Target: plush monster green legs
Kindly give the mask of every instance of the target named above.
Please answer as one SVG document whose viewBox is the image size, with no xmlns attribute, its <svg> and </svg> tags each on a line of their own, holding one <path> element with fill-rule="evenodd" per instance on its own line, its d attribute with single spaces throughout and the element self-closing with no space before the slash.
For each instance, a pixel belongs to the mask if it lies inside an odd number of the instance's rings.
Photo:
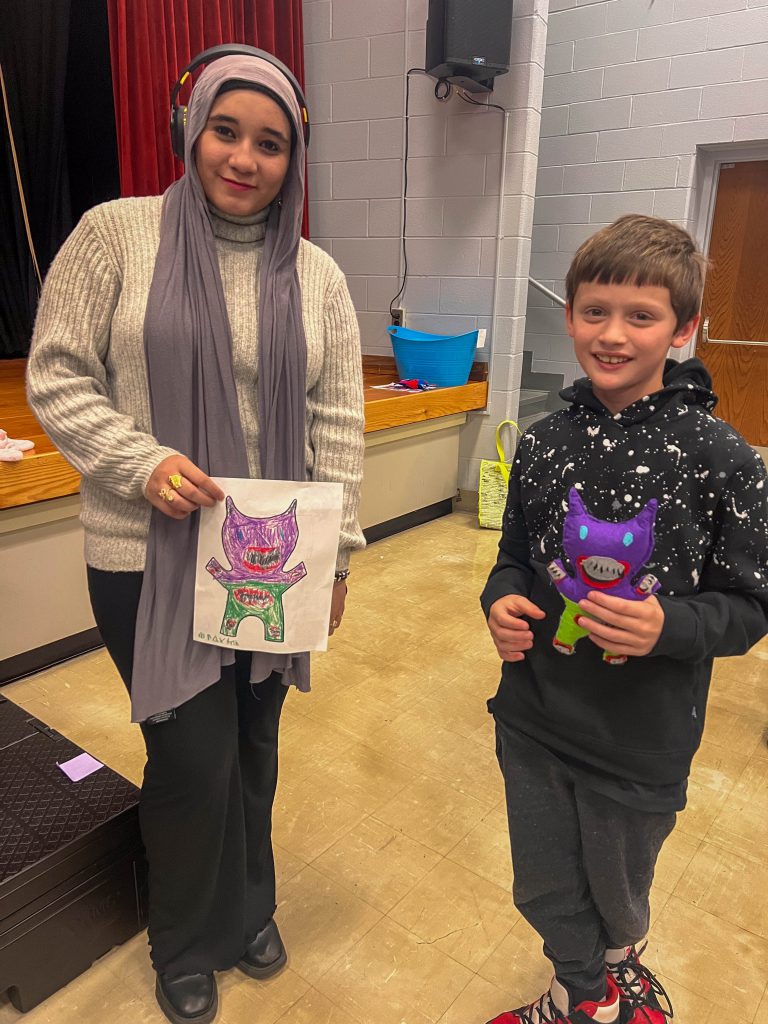
<svg viewBox="0 0 768 1024">
<path fill-rule="evenodd" d="M 553 640 L 553 646 L 562 654 L 573 654 L 577 640 L 589 635 L 589 631 L 580 626 L 576 621 L 577 616 L 587 617 L 578 604 L 572 601 L 561 594 L 565 607 L 561 615 L 556 634 Z M 627 659 L 623 656 L 612 654 L 608 651 L 603 651 L 603 660 L 611 664 L 623 664 Z"/>
<path fill-rule="evenodd" d="M 555 647 L 563 653 L 572 653 L 576 643 L 580 639 L 588 635 L 588 631 L 576 623 L 576 617 L 584 614 L 578 604 L 572 601 L 561 594 L 565 605 L 553 643 Z"/>
</svg>

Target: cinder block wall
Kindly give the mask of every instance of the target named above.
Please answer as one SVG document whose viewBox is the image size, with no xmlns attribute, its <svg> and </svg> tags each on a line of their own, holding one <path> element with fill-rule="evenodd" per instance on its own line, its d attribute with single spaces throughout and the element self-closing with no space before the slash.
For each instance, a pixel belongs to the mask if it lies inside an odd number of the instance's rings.
<svg viewBox="0 0 768 1024">
<path fill-rule="evenodd" d="M 390 354 L 388 303 L 400 285 L 405 78 L 407 68 L 424 67 L 427 0 L 303 0 L 307 90 L 313 126 L 309 157 L 311 239 L 331 253 L 346 273 L 359 318 L 365 352 Z M 469 106 L 455 95 L 445 104 L 434 99 L 434 80 L 415 74 L 411 79 L 411 104 L 407 246 L 410 281 L 399 304 L 407 310 L 407 323 L 416 329 L 457 332 L 490 326 L 496 266 L 502 131 L 502 113 Z M 490 414 L 472 417 L 462 434 L 460 486 L 476 490 L 479 458 L 494 453 L 493 428 L 500 419 L 516 415 L 519 397 L 546 41 L 547 0 L 514 0 L 511 73 L 499 78 L 491 100 L 510 110 L 508 135 L 496 332 L 488 344 L 493 347 Z"/>
<path fill-rule="evenodd" d="M 563 280 L 574 251 L 597 228 L 628 212 L 652 213 L 692 227 L 697 147 L 768 139 L 768 0 L 654 0 L 603 0 L 586 4 L 575 0 L 550 0 L 550 8 L 530 273 L 563 295 Z M 530 289 L 525 347 L 533 352 L 533 370 L 561 373 L 568 384 L 580 371 L 563 328 L 563 311 Z"/>
</svg>

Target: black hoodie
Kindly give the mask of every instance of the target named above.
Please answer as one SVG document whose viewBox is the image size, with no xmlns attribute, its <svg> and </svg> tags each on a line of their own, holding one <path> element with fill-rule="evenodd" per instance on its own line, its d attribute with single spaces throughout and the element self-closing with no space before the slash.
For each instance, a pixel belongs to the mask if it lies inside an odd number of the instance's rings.
<svg viewBox="0 0 768 1024">
<path fill-rule="evenodd" d="M 499 721 L 542 742 L 572 766 L 587 782 L 629 804 L 652 807 L 657 792 L 656 810 L 684 804 L 685 781 L 701 739 L 713 658 L 743 654 L 768 631 L 768 488 L 763 460 L 732 427 L 710 414 L 716 402 L 708 373 L 697 359 L 681 363 L 667 360 L 663 389 L 612 415 L 597 398 L 586 377 L 561 393 L 570 406 L 533 425 L 520 440 L 513 466 L 498 558 L 480 599 L 487 617 L 494 601 L 508 594 L 523 594 L 546 612 L 546 619 L 531 622 L 535 643 L 522 662 L 504 662 L 499 690 L 488 706 Z M 649 656 L 630 658 L 624 666 L 604 663 L 601 650 L 586 637 L 576 644 L 572 656 L 564 656 L 551 645 L 564 604 L 545 567 L 556 558 L 568 563 L 561 545 L 569 489 L 577 488 L 591 516 L 614 523 L 633 518 L 653 497 L 658 501 L 654 551 L 644 569 L 658 577 L 665 620 L 659 641 Z"/>
</svg>

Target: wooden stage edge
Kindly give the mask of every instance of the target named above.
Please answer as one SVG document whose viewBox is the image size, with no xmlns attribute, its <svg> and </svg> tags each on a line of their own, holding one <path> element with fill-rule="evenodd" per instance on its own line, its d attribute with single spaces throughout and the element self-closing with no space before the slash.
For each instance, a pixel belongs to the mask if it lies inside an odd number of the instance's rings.
<svg viewBox="0 0 768 1024">
<path fill-rule="evenodd" d="M 26 402 L 24 379 L 26 359 L 0 360 L 0 428 L 5 429 L 10 437 L 35 441 L 35 448 L 16 463 L 0 462 L 0 509 L 15 508 L 79 493 L 80 477 L 47 437 Z M 376 389 L 374 385 L 390 383 L 399 377 L 392 357 L 363 355 L 366 433 L 486 408 L 487 398 L 487 363 L 474 363 L 467 385 L 430 391 L 398 392 Z"/>
</svg>

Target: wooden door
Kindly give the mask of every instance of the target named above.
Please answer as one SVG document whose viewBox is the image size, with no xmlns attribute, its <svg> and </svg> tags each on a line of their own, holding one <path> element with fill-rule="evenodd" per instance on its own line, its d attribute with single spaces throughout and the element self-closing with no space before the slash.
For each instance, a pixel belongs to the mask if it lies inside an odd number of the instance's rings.
<svg viewBox="0 0 768 1024">
<path fill-rule="evenodd" d="M 730 423 L 753 445 L 768 446 L 768 160 L 723 164 L 720 169 L 708 256 L 712 262 L 706 281 L 696 354 L 706 365 L 713 378 L 715 391 L 720 399 L 715 414 Z"/>
</svg>

